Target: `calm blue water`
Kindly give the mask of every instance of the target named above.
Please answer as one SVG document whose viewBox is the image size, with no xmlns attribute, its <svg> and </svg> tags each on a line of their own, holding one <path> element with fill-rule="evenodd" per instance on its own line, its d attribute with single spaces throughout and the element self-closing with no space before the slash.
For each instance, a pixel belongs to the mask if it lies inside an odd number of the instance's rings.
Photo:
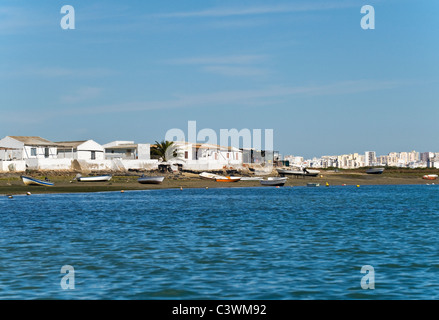
<svg viewBox="0 0 439 320">
<path fill-rule="evenodd" d="M 0 196 L 0 299 L 439 299 L 439 186 L 415 186 L 310 187 L 162 190 L 113 193 L 15 196 L 13 200 Z M 63 290 L 59 284 L 64 275 L 59 272 L 64 265 L 71 265 L 75 271 L 75 290 Z M 375 289 L 364 290 L 361 286 L 361 267 L 370 264 L 375 270 Z"/>
</svg>

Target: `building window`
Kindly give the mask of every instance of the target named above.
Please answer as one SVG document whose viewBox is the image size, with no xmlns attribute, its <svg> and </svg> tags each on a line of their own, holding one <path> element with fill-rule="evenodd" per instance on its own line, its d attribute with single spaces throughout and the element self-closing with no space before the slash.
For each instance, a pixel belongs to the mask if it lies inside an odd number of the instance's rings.
<svg viewBox="0 0 439 320">
<path fill-rule="evenodd" d="M 45 148 L 45 158 L 49 158 L 49 148 Z"/>
<path fill-rule="evenodd" d="M 37 156 L 37 149 L 35 148 L 31 148 L 31 156 Z"/>
<path fill-rule="evenodd" d="M 91 160 L 96 160 L 96 152 L 95 151 L 91 151 Z"/>
<path fill-rule="evenodd" d="M 188 159 L 188 151 L 185 151 L 185 159 Z"/>
</svg>

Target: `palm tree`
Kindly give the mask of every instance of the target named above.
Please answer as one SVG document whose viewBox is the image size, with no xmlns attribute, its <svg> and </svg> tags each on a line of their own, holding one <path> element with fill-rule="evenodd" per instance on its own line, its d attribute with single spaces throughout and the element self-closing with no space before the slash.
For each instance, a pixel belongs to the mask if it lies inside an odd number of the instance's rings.
<svg viewBox="0 0 439 320">
<path fill-rule="evenodd" d="M 165 162 L 169 159 L 177 156 L 176 150 L 175 149 L 174 142 L 170 141 L 166 141 L 164 140 L 161 142 L 155 141 L 155 145 L 151 147 L 151 154 L 157 156 L 158 158 L 162 158 L 163 162 Z"/>
</svg>

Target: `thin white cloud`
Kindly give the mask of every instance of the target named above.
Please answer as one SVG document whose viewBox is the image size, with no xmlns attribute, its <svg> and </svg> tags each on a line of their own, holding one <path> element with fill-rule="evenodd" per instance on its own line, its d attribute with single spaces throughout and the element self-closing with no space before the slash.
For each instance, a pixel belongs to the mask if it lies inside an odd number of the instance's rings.
<svg viewBox="0 0 439 320">
<path fill-rule="evenodd" d="M 231 105 L 252 108 L 256 108 L 272 106 L 279 102 L 284 103 L 295 97 L 312 96 L 324 96 L 337 95 L 341 96 L 369 92 L 390 90 L 396 88 L 408 85 L 413 85 L 413 82 L 403 81 L 354 80 L 321 85 L 297 86 L 284 86 L 280 85 L 251 90 L 235 90 L 196 94 L 175 94 L 173 99 L 158 101 L 145 101 L 98 105 L 85 107 L 65 108 L 59 108 L 43 114 L 39 111 L 35 113 L 31 111 L 16 112 L 2 116 L 2 120 L 8 121 L 8 123 L 38 123 L 43 120 L 54 119 L 69 116 L 74 117 L 79 115 L 83 116 L 92 115 L 102 115 L 133 112 L 142 112 L 156 110 L 169 110 L 183 108 L 216 108 L 219 106 Z M 92 89 L 89 93 L 93 93 Z"/>
<path fill-rule="evenodd" d="M 9 7 L 3 6 L 5 7 L 0 7 L 0 34 L 5 34 L 28 33 L 37 30 L 42 30 L 39 28 L 44 27 L 51 26 L 50 20 L 44 17 L 44 15 L 35 8 L 29 9 L 27 10 L 23 8 L 19 7 L 7 6 Z"/>
<path fill-rule="evenodd" d="M 271 105 L 273 101 L 282 98 L 290 98 L 296 96 L 339 95 L 353 94 L 391 89 L 406 85 L 406 83 L 398 81 L 386 81 L 358 80 L 356 81 L 348 81 L 322 85 L 300 86 L 272 86 L 255 90 L 247 90 L 225 91 L 201 94 L 185 95 L 174 95 L 176 99 L 170 100 L 137 102 L 91 107 L 86 109 L 70 111 L 66 110 L 60 112 L 64 113 L 81 114 L 101 114 L 125 112 L 138 112 L 152 110 L 163 110 L 180 108 L 199 107 L 209 108 L 224 105 L 238 105 L 250 107 L 256 105 L 260 106 L 263 98 L 266 102 L 266 105 Z"/>
<path fill-rule="evenodd" d="M 2 74 L 11 77 L 33 77 L 33 76 L 50 78 L 65 77 L 102 77 L 111 75 L 114 73 L 112 70 L 103 68 L 75 68 L 53 67 L 48 67 L 36 68 L 31 67 L 27 68 L 23 68 L 19 70 L 15 70 L 8 73 Z"/>
<path fill-rule="evenodd" d="M 170 64 L 185 65 L 209 65 L 214 64 L 214 65 L 237 64 L 250 64 L 264 62 L 268 57 L 264 55 L 230 55 L 228 56 L 207 56 L 195 57 L 172 59 L 165 61 Z"/>
<path fill-rule="evenodd" d="M 224 76 L 261 76 L 266 75 L 270 72 L 266 69 L 251 67 L 228 66 L 205 66 L 207 67 L 203 67 L 203 70 L 207 72 Z"/>
<path fill-rule="evenodd" d="M 262 68 L 259 66 L 268 60 L 268 56 L 264 55 L 225 55 L 223 56 L 206 56 L 172 59 L 164 61 L 169 64 L 178 65 L 186 66 L 184 65 L 198 66 L 200 71 L 223 76 L 262 76 L 270 73 L 269 69 Z"/>
<path fill-rule="evenodd" d="M 62 103 L 72 104 L 86 101 L 100 97 L 103 91 L 102 88 L 90 87 L 84 87 L 79 89 L 73 94 L 72 94 L 61 96 L 60 101 Z"/>
</svg>

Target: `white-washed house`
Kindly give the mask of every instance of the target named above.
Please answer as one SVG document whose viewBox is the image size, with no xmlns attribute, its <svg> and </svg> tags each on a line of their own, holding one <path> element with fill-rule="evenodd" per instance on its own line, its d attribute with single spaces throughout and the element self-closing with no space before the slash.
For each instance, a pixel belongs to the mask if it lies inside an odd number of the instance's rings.
<svg viewBox="0 0 439 320">
<path fill-rule="evenodd" d="M 57 144 L 46 139 L 36 136 L 7 136 L 0 140 L 0 147 L 6 148 L 4 157 L 12 161 L 16 161 L 16 168 L 22 168 L 24 161 L 24 170 L 18 169 L 14 171 L 24 171 L 25 169 L 40 170 L 49 170 L 66 169 L 70 167 L 70 163 L 59 163 L 57 159 Z M 9 169 L 12 165 L 8 165 Z"/>
<path fill-rule="evenodd" d="M 201 171 L 202 170 L 220 170 L 226 168 L 240 168 L 242 165 L 242 150 L 234 147 L 227 147 L 211 144 L 192 143 L 176 141 L 173 145 L 176 155 L 168 160 L 175 163 L 182 164 L 184 169 Z"/>
<path fill-rule="evenodd" d="M 132 141 L 114 141 L 103 145 L 105 152 L 105 159 L 112 162 L 114 167 L 116 167 L 120 170 L 154 170 L 158 168 L 158 160 L 152 160 L 150 156 L 150 144 L 137 144 Z"/>
<path fill-rule="evenodd" d="M 8 156 L 11 160 L 42 159 L 52 159 L 57 158 L 57 144 L 53 142 L 43 138 L 35 136 L 7 136 L 0 140 L 0 147 L 7 148 L 9 149 Z"/>
<path fill-rule="evenodd" d="M 134 141 L 114 141 L 103 145 L 105 152 L 105 158 L 108 159 L 139 160 L 150 160 L 150 144 L 135 144 Z"/>
<path fill-rule="evenodd" d="M 85 141 L 68 141 L 56 142 L 58 146 L 57 153 L 59 159 L 64 159 L 87 160 L 105 160 L 104 147 L 98 143 L 93 140 L 87 140 Z"/>
</svg>

